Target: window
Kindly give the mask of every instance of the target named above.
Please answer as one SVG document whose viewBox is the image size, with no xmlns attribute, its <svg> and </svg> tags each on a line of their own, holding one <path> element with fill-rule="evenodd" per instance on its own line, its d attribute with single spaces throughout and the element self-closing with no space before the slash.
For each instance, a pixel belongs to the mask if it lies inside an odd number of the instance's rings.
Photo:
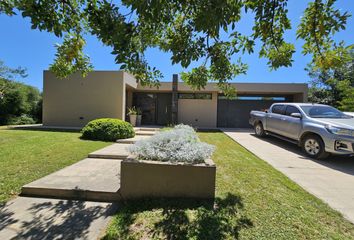
<svg viewBox="0 0 354 240">
<path fill-rule="evenodd" d="M 285 109 L 285 105 L 274 105 L 272 108 L 272 113 L 279 114 L 284 114 Z"/>
<path fill-rule="evenodd" d="M 224 95 L 220 95 L 219 93 L 218 98 L 220 100 L 235 100 L 238 98 L 236 97 L 229 97 L 228 99 L 228 97 Z"/>
<path fill-rule="evenodd" d="M 192 93 L 180 93 L 178 96 L 179 99 L 194 99 L 194 94 Z"/>
<path fill-rule="evenodd" d="M 282 102 L 286 101 L 286 97 L 274 96 L 265 96 L 247 95 L 242 95 L 234 97 L 233 97 L 230 99 L 223 95 L 219 95 L 218 98 L 218 99 L 223 100 L 233 100 L 258 101 L 271 101 Z"/>
<path fill-rule="evenodd" d="M 211 100 L 212 98 L 212 94 L 210 93 L 180 93 L 178 96 L 179 99 L 202 99 Z"/>
<path fill-rule="evenodd" d="M 206 99 L 211 100 L 212 98 L 212 94 L 208 93 L 196 93 L 195 95 L 195 99 Z"/>
<path fill-rule="evenodd" d="M 351 118 L 350 116 L 346 115 L 340 111 L 335 108 L 328 106 L 315 105 L 312 105 L 308 106 L 301 106 L 302 110 L 310 117 L 315 118 Z"/>
<path fill-rule="evenodd" d="M 285 114 L 288 116 L 291 116 L 292 113 L 299 113 L 302 114 L 300 112 L 296 107 L 292 106 L 287 106 Z"/>
</svg>

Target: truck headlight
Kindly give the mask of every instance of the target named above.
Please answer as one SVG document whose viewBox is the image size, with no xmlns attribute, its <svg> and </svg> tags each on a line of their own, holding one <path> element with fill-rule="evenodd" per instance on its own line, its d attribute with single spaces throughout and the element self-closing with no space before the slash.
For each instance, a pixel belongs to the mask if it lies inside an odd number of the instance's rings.
<svg viewBox="0 0 354 240">
<path fill-rule="evenodd" d="M 328 125 L 326 125 L 326 127 L 327 131 L 333 134 L 339 135 L 350 136 L 354 136 L 354 131 L 349 129 L 339 128 L 334 126 Z"/>
</svg>

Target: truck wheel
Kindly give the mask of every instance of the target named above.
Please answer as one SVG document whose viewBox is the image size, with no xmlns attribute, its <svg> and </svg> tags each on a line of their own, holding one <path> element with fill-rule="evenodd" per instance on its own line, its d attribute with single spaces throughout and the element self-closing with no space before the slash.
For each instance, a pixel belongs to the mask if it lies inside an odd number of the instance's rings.
<svg viewBox="0 0 354 240">
<path fill-rule="evenodd" d="M 325 151 L 325 146 L 322 139 L 318 136 L 314 135 L 307 135 L 302 141 L 302 148 L 303 150 L 309 157 L 317 159 L 324 159 L 328 157 L 329 155 L 330 154 Z"/>
<path fill-rule="evenodd" d="M 255 135 L 258 137 L 265 137 L 266 135 L 266 134 L 263 127 L 262 123 L 259 122 L 255 124 L 254 127 Z"/>
</svg>

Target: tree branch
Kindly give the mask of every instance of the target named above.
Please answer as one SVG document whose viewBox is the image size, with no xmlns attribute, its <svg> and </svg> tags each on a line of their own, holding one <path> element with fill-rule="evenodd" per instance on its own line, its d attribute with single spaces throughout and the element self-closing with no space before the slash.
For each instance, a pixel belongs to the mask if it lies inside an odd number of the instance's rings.
<svg viewBox="0 0 354 240">
<path fill-rule="evenodd" d="M 271 36 L 273 43 L 273 44 L 276 49 L 278 53 L 279 51 L 278 46 L 277 46 L 275 37 L 274 28 L 273 30 L 274 26 L 275 11 L 276 7 L 276 0 L 273 0 L 272 3 L 273 3 L 272 10 L 271 28 L 270 31 L 271 29 Z"/>
<path fill-rule="evenodd" d="M 319 44 L 318 37 L 317 39 L 316 27 L 318 23 L 317 21 L 318 7 L 318 1 L 320 0 L 316 0 L 314 3 L 314 9 L 315 11 L 314 14 L 312 31 L 313 31 L 315 45 L 318 52 L 322 60 L 324 59 L 324 57 L 322 53 L 321 48 Z"/>
</svg>

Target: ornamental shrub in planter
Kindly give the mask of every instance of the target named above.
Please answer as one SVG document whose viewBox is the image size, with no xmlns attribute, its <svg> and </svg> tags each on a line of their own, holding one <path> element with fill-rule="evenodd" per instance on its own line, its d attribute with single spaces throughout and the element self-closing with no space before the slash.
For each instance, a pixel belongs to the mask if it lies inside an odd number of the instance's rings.
<svg viewBox="0 0 354 240">
<path fill-rule="evenodd" d="M 148 139 L 140 141 L 130 147 L 129 150 L 137 159 L 167 162 L 180 162 L 190 164 L 202 163 L 211 156 L 214 150 L 214 146 L 201 142 L 193 128 L 187 125 L 181 125 L 174 126 L 173 130 L 161 131 Z"/>
<path fill-rule="evenodd" d="M 108 118 L 103 118 L 90 121 L 81 131 L 83 139 L 94 140 L 111 141 L 115 141 L 118 139 L 130 138 L 135 136 L 134 130 L 131 124 L 122 120 L 118 119 Z"/>
<path fill-rule="evenodd" d="M 151 197 L 194 198 L 213 199 L 215 196 L 215 181 L 216 167 L 214 163 L 210 158 L 214 150 L 214 146 L 201 142 L 193 128 L 185 125 L 178 125 L 171 130 L 163 131 L 145 140 L 139 141 L 128 149 L 133 155 L 121 163 L 121 184 L 120 193 L 123 198 L 128 199 Z"/>
</svg>

